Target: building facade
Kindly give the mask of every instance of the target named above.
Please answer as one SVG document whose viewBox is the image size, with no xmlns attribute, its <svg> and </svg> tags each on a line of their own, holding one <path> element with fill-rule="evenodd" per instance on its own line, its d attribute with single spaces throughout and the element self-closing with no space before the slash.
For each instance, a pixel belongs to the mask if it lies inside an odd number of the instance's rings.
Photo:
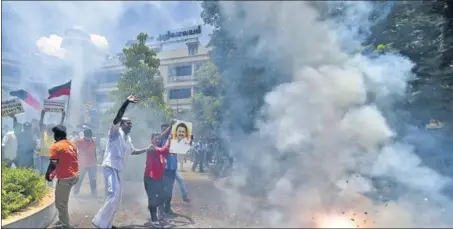
<svg viewBox="0 0 453 229">
<path fill-rule="evenodd" d="M 8 33 L 2 33 L 2 100 L 9 99 L 9 92 L 13 90 L 24 89 L 32 93 L 38 100 L 46 98 L 48 88 L 65 83 L 69 80 L 73 80 L 73 90 L 75 85 L 74 79 L 85 79 L 78 83 L 78 88 L 83 88 L 83 92 L 77 93 L 79 99 L 75 100 L 80 105 L 71 101 L 71 111 L 81 120 L 72 120 L 72 123 L 97 122 L 91 119 L 99 119 L 103 113 L 114 105 L 111 92 L 117 90 L 117 84 L 123 71 L 125 70 L 119 55 L 112 57 L 107 54 L 96 49 L 91 42 L 88 34 L 80 28 L 75 27 L 66 30 L 63 39 L 62 46 L 66 51 L 65 59 L 61 59 L 38 52 L 35 46 L 22 49 L 35 51 L 25 57 L 21 49 L 22 45 L 13 42 L 13 36 L 18 36 L 14 32 L 19 30 L 12 30 Z M 182 115 L 191 109 L 191 103 L 197 84 L 195 73 L 197 69 L 201 64 L 209 59 L 210 48 L 200 45 L 198 38 L 201 32 L 201 26 L 186 31 L 174 32 L 167 32 L 168 39 L 160 43 L 149 44 L 156 52 L 160 62 L 159 72 L 164 82 L 165 91 L 163 97 L 165 102 L 172 107 L 176 115 Z M 162 51 L 163 43 L 185 43 L 188 47 L 174 50 Z M 13 14 L 3 20 L 15 21 L 19 20 Z M 33 117 L 39 117 L 39 111 L 31 111 Z M 190 34 L 185 37 L 176 37 L 185 33 Z M 36 66 L 40 66 L 39 71 L 36 70 Z M 73 92 L 70 99 L 73 101 Z M 90 66 L 96 63 L 96 67 Z M 6 8 L 2 9 L 3 14 Z"/>
<path fill-rule="evenodd" d="M 163 78 L 166 90 L 163 96 L 166 103 L 173 108 L 176 113 L 185 113 L 191 109 L 191 99 L 195 91 L 197 84 L 195 73 L 196 70 L 201 64 L 209 59 L 209 53 L 210 49 L 201 45 L 195 49 L 189 48 L 166 51 L 158 52 L 157 56 L 160 60 L 160 65 L 159 69 L 161 77 Z M 98 86 L 95 90 L 95 98 L 93 102 L 98 106 L 102 112 L 112 107 L 114 103 L 110 97 L 111 92 L 117 89 L 117 83 L 120 78 L 121 74 L 124 70 L 124 67 L 118 58 L 112 58 L 99 71 L 95 72 L 93 78 L 95 78 Z"/>
</svg>

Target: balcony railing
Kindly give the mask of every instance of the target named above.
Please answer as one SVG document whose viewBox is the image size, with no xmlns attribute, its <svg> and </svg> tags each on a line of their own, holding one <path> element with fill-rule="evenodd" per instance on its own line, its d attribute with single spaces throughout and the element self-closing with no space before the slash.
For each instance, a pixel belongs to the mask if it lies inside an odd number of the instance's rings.
<svg viewBox="0 0 453 229">
<path fill-rule="evenodd" d="M 194 81 L 196 79 L 194 75 L 187 75 L 185 76 L 168 76 L 168 82 L 177 82 Z"/>
</svg>

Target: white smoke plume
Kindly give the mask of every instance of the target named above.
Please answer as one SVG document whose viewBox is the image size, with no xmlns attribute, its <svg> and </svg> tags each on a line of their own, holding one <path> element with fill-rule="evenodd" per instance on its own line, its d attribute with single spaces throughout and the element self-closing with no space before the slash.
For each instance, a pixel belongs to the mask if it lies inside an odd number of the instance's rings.
<svg viewBox="0 0 453 229">
<path fill-rule="evenodd" d="M 359 31 L 366 31 L 371 24 L 368 20 L 373 8 L 373 2 L 348 2 L 343 20 L 322 22 L 319 10 L 314 3 L 303 2 L 221 2 L 221 9 L 228 21 L 224 25 L 237 39 L 259 35 L 259 43 L 251 56 L 260 57 L 286 56 L 290 63 L 270 62 L 276 65 L 292 66 L 292 81 L 277 87 L 265 97 L 264 118 L 257 120 L 258 131 L 237 144 L 241 146 L 244 157 L 253 158 L 252 165 L 264 168 L 263 174 L 253 174 L 250 164 L 232 180 L 233 187 L 242 188 L 247 177 L 257 176 L 263 179 L 263 187 L 271 185 L 267 200 L 274 207 L 265 211 L 249 202 L 238 192 L 229 192 L 229 205 L 233 211 L 260 211 L 264 219 L 263 226 L 274 227 L 323 227 L 328 224 L 334 227 L 383 227 L 443 227 L 453 225 L 445 209 L 453 203 L 442 194 L 443 189 L 451 180 L 423 165 L 411 146 L 404 143 L 395 142 L 396 133 L 392 129 L 382 112 L 382 105 L 390 104 L 404 95 L 413 64 L 405 57 L 395 54 L 385 54 L 373 58 L 349 53 L 361 44 Z M 265 179 L 271 174 L 279 173 L 279 168 L 275 158 L 289 152 L 295 155 L 285 166 L 289 169 L 276 181 Z M 388 179 L 396 183 L 397 187 L 377 187 L 374 179 Z M 381 200 L 379 194 L 386 188 L 395 192 L 393 199 Z M 346 224 L 331 217 L 346 217 Z M 355 39 L 346 43 L 344 38 Z"/>
</svg>

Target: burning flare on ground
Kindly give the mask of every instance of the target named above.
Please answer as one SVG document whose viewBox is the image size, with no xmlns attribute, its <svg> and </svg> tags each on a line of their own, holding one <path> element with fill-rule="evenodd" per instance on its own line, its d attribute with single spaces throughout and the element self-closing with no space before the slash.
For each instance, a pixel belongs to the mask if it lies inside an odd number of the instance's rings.
<svg viewBox="0 0 453 229">
<path fill-rule="evenodd" d="M 357 226 L 354 222 L 344 216 L 336 215 L 328 215 L 318 219 L 319 222 L 316 222 L 318 228 L 356 228 Z"/>
<path fill-rule="evenodd" d="M 346 213 L 344 212 L 341 214 L 336 213 L 326 214 L 322 214 L 315 218 L 315 227 L 318 228 L 371 228 L 372 226 L 370 222 L 367 218 L 367 213 L 361 214 L 350 212 Z"/>
</svg>

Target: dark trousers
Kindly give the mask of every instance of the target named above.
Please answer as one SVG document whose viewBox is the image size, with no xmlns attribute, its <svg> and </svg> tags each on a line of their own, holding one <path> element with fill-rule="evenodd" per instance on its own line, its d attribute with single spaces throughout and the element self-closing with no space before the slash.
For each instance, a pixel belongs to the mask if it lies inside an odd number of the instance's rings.
<svg viewBox="0 0 453 229">
<path fill-rule="evenodd" d="M 196 167 L 199 166 L 199 171 L 202 172 L 203 172 L 203 160 L 199 157 L 201 156 L 196 156 L 194 162 L 193 161 L 192 171 L 195 171 Z"/>
<path fill-rule="evenodd" d="M 97 195 L 96 179 L 97 175 L 97 166 L 93 166 L 91 167 L 80 167 L 79 174 L 79 180 L 76 184 L 74 188 L 74 194 L 78 194 L 80 190 L 81 185 L 83 182 L 85 176 L 88 172 L 88 175 L 90 183 L 91 193 L 93 196 Z"/>
<path fill-rule="evenodd" d="M 150 212 L 152 222 L 156 222 L 158 220 L 157 213 L 158 206 L 161 205 L 164 200 L 163 197 L 164 191 L 164 187 L 163 180 L 160 180 L 154 179 L 150 177 L 145 176 L 144 179 L 144 185 L 145 189 L 148 199 L 148 208 Z"/>
<path fill-rule="evenodd" d="M 176 170 L 165 169 L 163 178 L 164 188 L 164 200 L 163 205 L 165 214 L 166 213 L 170 213 L 171 211 L 171 202 L 172 198 L 173 190 L 174 185 L 176 176 Z"/>
</svg>

